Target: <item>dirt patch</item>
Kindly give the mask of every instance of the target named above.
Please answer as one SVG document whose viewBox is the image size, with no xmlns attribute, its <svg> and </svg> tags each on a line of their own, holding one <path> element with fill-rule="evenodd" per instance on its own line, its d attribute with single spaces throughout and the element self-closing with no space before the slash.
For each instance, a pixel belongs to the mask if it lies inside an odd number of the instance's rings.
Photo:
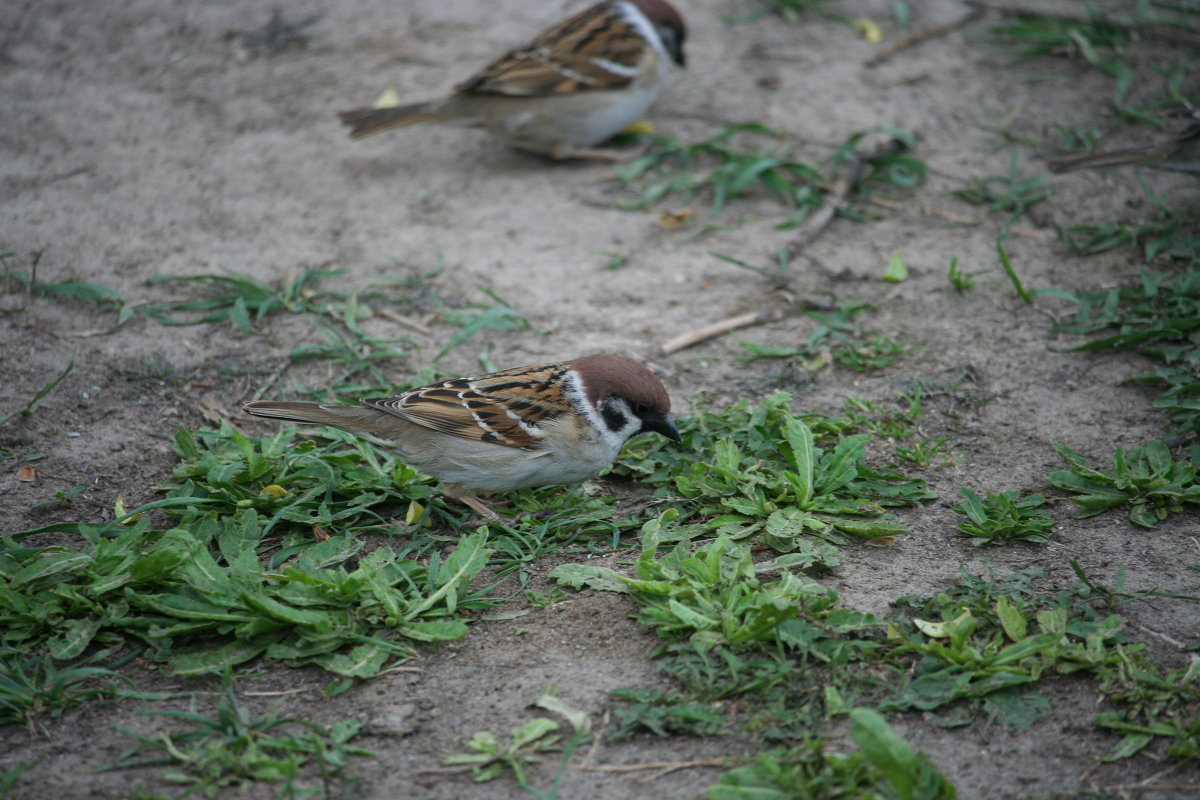
<svg viewBox="0 0 1200 800">
<path fill-rule="evenodd" d="M 545 163 L 472 131 L 422 126 L 351 144 L 333 112 L 368 102 L 390 85 L 405 99 L 433 96 L 566 10 L 519 3 L 292 2 L 288 19 L 319 18 L 275 46 L 235 33 L 264 30 L 265 7 L 241 0 L 188 4 L 135 0 L 118 5 L 42 0 L 1 7 L 0 204 L 8 269 L 27 271 L 36 256 L 39 281 L 86 280 L 110 286 L 132 304 L 161 300 L 165 289 L 149 277 L 233 270 L 272 284 L 315 263 L 348 271 L 339 281 L 361 287 L 373 276 L 420 277 L 450 303 L 480 302 L 490 290 L 526 314 L 536 331 L 486 332 L 490 359 L 502 367 L 614 350 L 661 365 L 677 409 L 702 392 L 714 406 L 784 388 L 802 409 L 834 414 L 848 395 L 885 399 L 918 380 L 972 395 L 929 396 L 922 435 L 946 437 L 954 462 L 926 473 L 942 500 L 903 514 L 914 530 L 886 549 L 852 544 L 829 582 L 849 607 L 884 615 L 898 596 L 929 593 L 956 581 L 960 567 L 1009 573 L 1038 566 L 1050 591 L 1073 582 L 1072 558 L 1103 584 L 1125 567 L 1128 588 L 1198 594 L 1196 516 L 1184 513 L 1147 532 L 1115 514 L 1078 522 L 1064 497 L 1051 510 L 1061 523 L 1047 546 L 977 550 L 954 532 L 956 489 L 1045 491 L 1047 473 L 1062 466 L 1050 443 L 1062 443 L 1097 460 L 1161 435 L 1166 419 L 1148 389 L 1121 382 L 1148 365 L 1136 356 L 1066 352 L 1076 341 L 1051 330 L 1065 302 L 1022 302 L 995 266 L 997 219 L 948 195 L 974 176 L 1005 174 L 1011 153 L 988 127 L 1010 117 L 1016 130 L 1039 139 L 1052 125 L 1089 125 L 1106 109 L 1112 84 L 1093 70 L 1065 80 L 1023 81 L 968 29 L 915 47 L 874 70 L 863 66 L 876 49 L 843 26 L 813 15 L 800 25 L 725 23 L 753 3 L 705 0 L 680 4 L 689 22 L 688 71 L 677 74 L 653 113 L 660 131 L 689 141 L 749 119 L 786 133 L 799 158 L 820 158 L 854 132 L 885 124 L 915 131 L 931 175 L 924 186 L 868 223 L 839 219 L 791 266 L 789 290 L 796 299 L 835 295 L 876 305 L 863 324 L 917 347 L 891 367 L 865 374 L 834 366 L 817 374 L 775 361 L 744 363 L 738 341 L 782 346 L 806 341 L 815 322 L 797 315 L 662 358 L 657 345 L 676 334 L 765 304 L 771 284 L 710 255 L 712 251 L 763 264 L 795 233 L 776 229 L 782 209 L 767 196 L 738 201 L 706 236 L 694 235 L 708 221 L 703 201 L 666 203 L 662 211 L 697 210 L 691 227 L 668 231 L 653 214 L 627 212 L 607 166 Z M 0 447 L 13 454 L 0 481 L 10 531 L 61 521 L 110 519 L 118 493 L 129 508 L 156 498 L 154 485 L 171 474 L 173 428 L 230 419 L 299 344 L 320 342 L 320 334 L 293 319 L 273 318 L 247 338 L 227 325 L 174 328 L 140 317 L 107 334 L 115 315 L 73 300 L 29 297 L 9 281 L 0 323 L 0 413 L 20 408 L 75 356 L 77 367 L 31 414 L 0 428 Z M 326 700 L 324 673 L 267 666 L 242 683 L 246 690 L 302 692 L 250 700 L 255 711 L 300 708 L 318 722 L 363 719 L 377 757 L 360 762 L 362 797 L 525 797 L 506 779 L 483 785 L 439 768 L 477 730 L 507 731 L 531 718 L 528 706 L 548 684 L 569 704 L 599 715 L 610 689 L 661 682 L 651 657 L 658 639 L 628 617 L 635 607 L 624 598 L 586 592 L 514 620 L 476 623 L 462 642 L 424 650 L 415 671 L 391 673 Z M 1045 797 L 1094 791 L 1104 796 L 1188 797 L 1200 789 L 1200 767 L 1186 763 L 1153 791 L 1158 764 L 1144 757 L 1106 766 L 1097 761 L 1118 739 L 1091 726 L 1095 697 L 1078 682 L 1052 682 L 1053 712 L 1027 731 L 984 725 L 944 730 L 914 715 L 896 717 L 897 730 L 930 755 L 966 798 Z M 1007 244 L 1027 286 L 1091 289 L 1128 283 L 1137 276 L 1138 261 L 1125 249 L 1086 259 L 1069 255 L 1052 226 L 1141 217 L 1146 211 L 1135 174 L 1118 172 L 1057 177 L 1053 195 Z M 91 774 L 125 747 L 111 725 L 154 731 L 164 724 L 129 702 L 78 712 L 33 732 L 5 726 L 0 768 L 40 758 L 13 796 L 118 798 L 140 784 L 159 788 L 156 769 Z M 563 797 L 696 797 L 718 772 L 695 767 L 640 783 L 641 774 L 569 769 Z M 741 739 L 645 738 L 598 747 L 592 764 L 697 760 L 747 752 Z M 1200 636 L 1195 608 L 1164 601 L 1122 609 L 1159 662 L 1178 668 L 1187 656 L 1166 643 Z M 374 319 L 375 334 L 409 338 L 421 349 L 388 369 L 415 372 L 454 330 L 439 324 L 427 336 L 388 319 Z M 142 664 L 135 673 L 141 688 L 212 692 L 216 681 L 171 679 Z M 1155 173 L 1145 178 L 1168 203 L 1195 194 L 1194 177 Z M 943 24 L 964 12 L 957 1 L 912 4 L 919 27 Z M 443 359 L 447 373 L 475 373 L 481 337 Z M 986 270 L 972 291 L 959 295 L 945 280 L 953 256 L 967 271 Z M 846 0 L 844 14 L 888 20 L 891 3 Z M 900 285 L 880 281 L 890 254 L 901 250 L 912 274 Z M 37 482 L 18 482 L 15 464 L 36 454 Z M 533 566 L 532 587 L 549 591 L 548 559 Z M 437 310 L 428 294 L 412 298 L 416 315 Z M 551 763 L 534 770 L 534 784 L 549 785 Z M 308 366 L 304 377 L 317 383 L 324 367 Z"/>
</svg>

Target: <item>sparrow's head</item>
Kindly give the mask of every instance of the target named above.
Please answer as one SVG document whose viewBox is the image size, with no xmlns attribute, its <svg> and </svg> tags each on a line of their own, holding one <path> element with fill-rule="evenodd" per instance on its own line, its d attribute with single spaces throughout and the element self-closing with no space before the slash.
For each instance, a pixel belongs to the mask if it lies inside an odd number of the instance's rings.
<svg viewBox="0 0 1200 800">
<path fill-rule="evenodd" d="M 665 0 L 630 0 L 655 27 L 663 44 L 675 63 L 681 67 L 685 67 L 685 55 L 683 51 L 683 44 L 686 37 L 686 29 L 684 21 L 678 11 Z"/>
<path fill-rule="evenodd" d="M 680 436 L 670 413 L 670 399 L 660 379 L 641 363 L 627 357 L 608 354 L 584 356 L 566 363 L 578 374 L 586 400 L 599 415 L 603 424 L 610 433 L 622 441 L 640 433 L 655 432 L 679 442 Z"/>
</svg>

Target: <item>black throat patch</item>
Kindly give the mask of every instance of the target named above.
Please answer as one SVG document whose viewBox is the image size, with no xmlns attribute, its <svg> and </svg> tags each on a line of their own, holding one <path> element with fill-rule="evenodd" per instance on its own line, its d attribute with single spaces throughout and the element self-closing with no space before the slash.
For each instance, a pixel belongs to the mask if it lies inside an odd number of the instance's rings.
<svg viewBox="0 0 1200 800">
<path fill-rule="evenodd" d="M 606 403 L 601 406 L 600 412 L 601 416 L 609 430 L 615 433 L 621 432 L 628 423 L 626 416 L 618 409 L 613 407 L 611 404 Z"/>
</svg>

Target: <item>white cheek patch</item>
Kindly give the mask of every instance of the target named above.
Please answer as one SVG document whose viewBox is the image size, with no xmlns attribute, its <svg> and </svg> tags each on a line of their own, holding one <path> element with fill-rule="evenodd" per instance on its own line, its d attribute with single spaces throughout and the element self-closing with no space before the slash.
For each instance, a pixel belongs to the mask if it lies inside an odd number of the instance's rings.
<svg viewBox="0 0 1200 800">
<path fill-rule="evenodd" d="M 660 56 L 660 62 L 670 63 L 672 59 L 660 37 L 656 28 L 638 8 L 629 2 L 619 2 L 618 7 L 622 16 L 638 33 L 642 38 L 651 43 Z"/>
<path fill-rule="evenodd" d="M 578 373 L 572 370 L 566 373 L 567 380 L 563 384 L 570 406 L 586 417 L 591 428 L 602 431 L 608 430 L 597 410 L 588 402 L 582 381 Z"/>
<path fill-rule="evenodd" d="M 564 385 L 569 400 L 573 408 L 586 417 L 592 434 L 601 438 L 614 453 L 620 449 L 626 441 L 640 430 L 642 422 L 632 411 L 627 402 L 622 398 L 614 396 L 602 401 L 618 412 L 627 421 L 620 430 L 612 430 L 603 417 L 602 410 L 592 406 L 587 400 L 587 396 L 579 373 L 571 372 L 568 380 Z"/>
<path fill-rule="evenodd" d="M 607 401 L 608 407 L 617 411 L 625 421 L 623 427 L 615 431 L 605 426 L 606 437 L 620 445 L 639 432 L 642 426 L 642 421 L 632 410 L 627 401 L 619 397 L 612 397 Z"/>
</svg>

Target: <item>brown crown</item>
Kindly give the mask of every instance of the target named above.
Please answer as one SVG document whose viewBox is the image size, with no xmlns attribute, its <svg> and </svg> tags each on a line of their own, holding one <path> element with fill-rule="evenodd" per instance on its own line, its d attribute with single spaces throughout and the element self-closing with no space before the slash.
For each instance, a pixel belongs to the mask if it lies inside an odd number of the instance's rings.
<svg viewBox="0 0 1200 800">
<path fill-rule="evenodd" d="M 577 358 L 566 363 L 582 376 L 586 398 L 594 407 L 607 396 L 617 395 L 633 403 L 646 403 L 658 413 L 665 415 L 670 411 L 670 399 L 662 381 L 640 362 L 624 356 L 609 354 L 597 354 Z"/>
</svg>

